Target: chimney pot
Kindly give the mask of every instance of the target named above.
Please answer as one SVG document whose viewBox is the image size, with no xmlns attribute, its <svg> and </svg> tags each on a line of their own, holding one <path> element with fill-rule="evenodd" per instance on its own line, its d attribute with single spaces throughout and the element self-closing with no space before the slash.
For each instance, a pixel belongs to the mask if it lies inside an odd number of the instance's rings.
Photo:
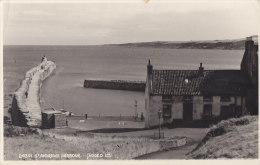
<svg viewBox="0 0 260 165">
<path fill-rule="evenodd" d="M 202 67 L 202 63 L 200 63 L 199 72 L 200 75 L 203 75 L 204 67 Z"/>
<path fill-rule="evenodd" d="M 153 66 L 151 64 L 150 59 L 149 59 L 147 67 L 147 71 L 149 75 L 151 75 L 153 70 Z"/>
</svg>

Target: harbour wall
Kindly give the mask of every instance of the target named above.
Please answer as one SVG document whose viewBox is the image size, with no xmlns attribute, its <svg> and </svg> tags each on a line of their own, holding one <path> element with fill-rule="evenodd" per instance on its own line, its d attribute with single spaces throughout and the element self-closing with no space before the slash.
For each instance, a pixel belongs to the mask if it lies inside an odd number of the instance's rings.
<svg viewBox="0 0 260 165">
<path fill-rule="evenodd" d="M 42 83 L 46 78 L 50 76 L 52 72 L 56 69 L 56 65 L 55 63 L 51 61 L 47 61 L 47 59 L 45 59 L 37 66 L 32 68 L 28 71 L 26 72 L 24 80 L 22 80 L 20 86 L 16 92 L 14 93 L 12 101 L 11 112 L 12 124 L 14 125 L 21 126 L 36 127 L 40 127 L 41 125 L 41 114 L 40 99 L 40 95 Z"/>
<path fill-rule="evenodd" d="M 84 87 L 87 88 L 107 89 L 120 90 L 136 91 L 140 91 L 144 92 L 145 90 L 145 82 L 141 81 L 134 81 L 116 80 L 85 80 L 84 83 Z"/>
</svg>

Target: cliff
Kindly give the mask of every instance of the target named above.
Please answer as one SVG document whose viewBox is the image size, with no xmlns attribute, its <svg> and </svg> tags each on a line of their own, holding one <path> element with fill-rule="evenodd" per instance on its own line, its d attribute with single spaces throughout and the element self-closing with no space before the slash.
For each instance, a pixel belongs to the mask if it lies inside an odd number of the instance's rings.
<svg viewBox="0 0 260 165">
<path fill-rule="evenodd" d="M 41 124 L 41 108 L 39 103 L 40 101 L 40 91 L 42 83 L 42 81 L 46 79 L 53 71 L 53 70 L 57 68 L 55 63 L 51 61 L 47 61 L 47 59 L 45 59 L 37 66 L 33 68 L 26 72 L 24 80 L 22 81 L 20 86 L 18 90 L 14 93 L 11 110 L 11 114 L 12 122 L 15 125 L 24 126 L 35 127 L 39 127 Z"/>
</svg>

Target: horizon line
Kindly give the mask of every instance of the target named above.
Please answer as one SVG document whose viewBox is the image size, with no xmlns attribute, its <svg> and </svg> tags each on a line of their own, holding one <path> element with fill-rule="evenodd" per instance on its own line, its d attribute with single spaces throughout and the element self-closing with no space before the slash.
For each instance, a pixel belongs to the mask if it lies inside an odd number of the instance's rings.
<svg viewBox="0 0 260 165">
<path fill-rule="evenodd" d="M 161 40 L 153 41 L 146 41 L 130 42 L 115 43 L 99 44 L 67 44 L 3 44 L 3 46 L 97 46 L 114 45 L 121 45 L 128 44 L 145 43 L 162 42 L 177 43 L 194 42 L 198 42 L 215 41 L 239 41 L 246 40 L 246 37 L 241 37 L 243 38 L 224 39 L 219 39 L 203 40 L 193 40 L 177 41 L 178 40 L 172 41 L 165 41 Z M 251 35 L 249 36 L 253 36 L 255 35 Z"/>
</svg>

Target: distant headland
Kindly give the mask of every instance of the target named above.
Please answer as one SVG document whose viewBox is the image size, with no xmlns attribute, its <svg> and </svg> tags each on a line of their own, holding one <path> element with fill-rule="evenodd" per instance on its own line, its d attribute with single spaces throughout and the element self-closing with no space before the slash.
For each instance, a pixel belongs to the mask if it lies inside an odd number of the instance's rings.
<svg viewBox="0 0 260 165">
<path fill-rule="evenodd" d="M 213 40 L 193 41 L 163 41 L 143 42 L 132 43 L 116 44 L 110 44 L 112 45 L 123 46 L 142 47 L 148 47 L 161 48 L 180 49 L 214 49 L 233 50 L 243 50 L 245 47 L 245 43 L 246 39 L 242 38 L 244 39 L 240 39 L 228 40 L 230 39 L 224 40 Z"/>
</svg>

